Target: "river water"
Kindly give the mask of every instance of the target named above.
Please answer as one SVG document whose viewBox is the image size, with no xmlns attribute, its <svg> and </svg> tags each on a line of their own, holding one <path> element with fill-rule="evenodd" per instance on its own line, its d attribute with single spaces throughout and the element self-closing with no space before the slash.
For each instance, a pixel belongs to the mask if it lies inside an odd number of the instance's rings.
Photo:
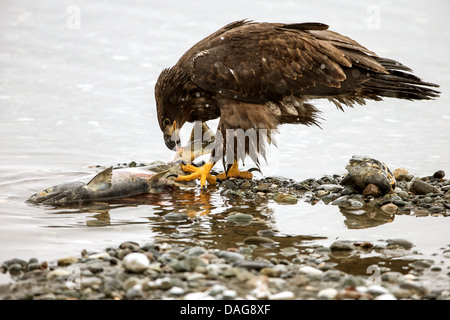
<svg viewBox="0 0 450 320">
<path fill-rule="evenodd" d="M 268 163 L 262 166 L 264 176 L 276 175 L 299 180 L 320 177 L 325 174 L 342 174 L 349 159 L 354 155 L 367 155 L 383 161 L 392 169 L 404 167 L 414 174 L 424 177 L 442 169 L 450 175 L 450 146 L 449 142 L 450 102 L 448 91 L 450 84 L 449 52 L 447 19 L 450 12 L 450 3 L 441 0 L 421 1 L 309 1 L 171 1 L 164 4 L 158 1 L 71 1 L 49 0 L 45 1 L 5 0 L 0 3 L 0 220 L 0 262 L 14 257 L 48 259 L 77 254 L 83 249 L 98 250 L 129 240 L 144 242 L 165 238 L 188 243 L 208 243 L 225 248 L 234 246 L 242 237 L 256 234 L 261 229 L 275 230 L 280 244 L 275 251 L 306 239 L 308 243 L 328 244 L 337 239 L 372 241 L 393 238 L 405 238 L 414 243 L 417 252 L 428 257 L 450 243 L 450 219 L 442 217 L 426 217 L 398 216 L 392 221 L 373 226 L 349 227 L 347 219 L 336 206 L 312 205 L 301 202 L 291 206 L 282 206 L 270 201 L 256 206 L 244 203 L 232 205 L 213 191 L 206 197 L 195 191 L 184 194 L 155 196 L 146 202 L 85 210 L 58 210 L 27 205 L 24 201 L 36 191 L 66 181 L 86 178 L 97 172 L 97 165 L 106 166 L 133 161 L 147 163 L 156 160 L 170 161 L 173 155 L 165 146 L 157 123 L 153 88 L 161 70 L 174 64 L 181 55 L 196 42 L 231 21 L 247 18 L 257 21 L 284 22 L 318 21 L 329 24 L 332 29 L 351 37 L 380 55 L 398 60 L 412 68 L 419 77 L 441 85 L 442 96 L 437 100 L 413 102 L 388 99 L 341 112 L 325 100 L 316 102 L 323 114 L 322 128 L 299 126 L 282 126 L 278 138 L 278 147 L 270 150 Z M 231 228 L 224 223 L 226 215 L 233 212 L 249 212 L 260 217 L 263 225 Z M 163 215 L 171 211 L 196 212 L 196 217 L 181 223 L 164 220 Z M 187 126 L 182 132 L 186 138 L 190 130 Z M 4 275 L 0 275 L 1 282 L 9 279 Z"/>
</svg>

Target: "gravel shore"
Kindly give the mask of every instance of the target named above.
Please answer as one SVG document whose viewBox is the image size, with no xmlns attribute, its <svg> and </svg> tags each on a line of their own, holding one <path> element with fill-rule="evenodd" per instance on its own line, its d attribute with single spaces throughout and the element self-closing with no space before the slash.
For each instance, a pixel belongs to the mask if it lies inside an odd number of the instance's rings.
<svg viewBox="0 0 450 320">
<path fill-rule="evenodd" d="M 137 243 L 132 240 L 99 252 L 90 252 L 88 248 L 80 253 L 71 253 L 55 261 L 39 261 L 32 257 L 28 261 L 13 259 L 3 262 L 0 270 L 11 275 L 11 283 L 0 286 L 0 299 L 13 300 L 29 299 L 42 300 L 79 299 L 84 300 L 123 299 L 230 300 L 274 300 L 315 299 L 332 300 L 347 299 L 368 300 L 427 299 L 450 300 L 450 244 L 442 248 L 435 259 L 418 259 L 410 262 L 404 272 L 393 271 L 388 267 L 381 264 L 375 265 L 364 275 L 345 272 L 339 269 L 339 259 L 352 256 L 356 253 L 373 253 L 379 256 L 400 258 L 414 252 L 414 244 L 405 239 L 387 239 L 375 242 L 334 241 L 329 247 L 313 245 L 303 249 L 293 248 L 283 248 L 282 258 L 253 256 L 253 252 L 258 247 L 271 245 L 270 235 L 247 238 L 244 245 L 223 250 L 211 247 L 191 246 L 161 242 Z M 288 205 L 303 201 L 313 204 L 322 202 L 356 214 L 379 214 L 386 219 L 394 215 L 433 216 L 450 216 L 450 180 L 444 178 L 446 173 L 439 171 L 428 177 L 416 177 L 403 170 L 396 170 L 394 174 L 396 179 L 395 190 L 381 195 L 377 189 L 358 191 L 350 186 L 341 185 L 343 176 L 337 175 L 305 180 L 300 182 L 282 178 L 266 178 L 258 180 L 229 180 L 221 184 L 218 190 L 222 197 L 233 199 L 243 198 L 257 200 L 264 199 Z M 242 213 L 229 216 L 230 223 L 252 219 L 251 215 Z"/>
</svg>

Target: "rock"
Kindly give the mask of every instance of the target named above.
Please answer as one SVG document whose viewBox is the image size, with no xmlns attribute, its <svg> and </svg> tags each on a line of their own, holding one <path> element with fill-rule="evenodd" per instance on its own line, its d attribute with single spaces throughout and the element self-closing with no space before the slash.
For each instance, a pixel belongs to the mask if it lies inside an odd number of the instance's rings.
<svg viewBox="0 0 450 320">
<path fill-rule="evenodd" d="M 268 299 L 271 300 L 291 300 L 295 299 L 295 294 L 291 291 L 284 291 L 269 295 Z"/>
<path fill-rule="evenodd" d="M 292 195 L 281 193 L 276 193 L 273 197 L 273 198 L 277 203 L 282 204 L 296 204 L 298 200 L 296 199 L 298 198 Z"/>
<path fill-rule="evenodd" d="M 127 241 L 120 244 L 119 248 L 124 249 L 128 249 L 132 251 L 137 251 L 140 247 L 138 243 L 131 241 Z"/>
<path fill-rule="evenodd" d="M 225 180 L 227 181 L 223 182 L 221 186 L 222 186 L 226 189 L 236 190 L 239 189 L 239 185 L 237 183 L 234 179 L 229 179 L 231 180 Z"/>
<path fill-rule="evenodd" d="M 239 213 L 235 213 L 235 214 L 228 215 L 226 219 L 228 223 L 229 222 L 232 222 L 238 224 L 245 224 L 249 223 L 254 220 L 253 216 L 250 214 Z"/>
<path fill-rule="evenodd" d="M 356 248 L 351 242 L 347 241 L 334 241 L 330 246 L 331 251 L 340 250 L 348 251 L 355 250 Z"/>
<path fill-rule="evenodd" d="M 134 299 L 138 299 L 143 297 L 142 285 L 137 284 L 127 290 L 126 294 L 126 298 L 130 300 Z"/>
<path fill-rule="evenodd" d="M 371 295 L 377 296 L 382 294 L 389 293 L 389 290 L 384 287 L 380 285 L 372 285 L 367 288 L 368 293 L 373 294 Z"/>
<path fill-rule="evenodd" d="M 423 181 L 419 180 L 415 180 L 411 183 L 410 190 L 411 192 L 417 195 L 424 195 L 430 193 L 438 193 L 439 191 L 439 189 L 432 185 Z"/>
<path fill-rule="evenodd" d="M 249 237 L 244 239 L 244 244 L 253 244 L 257 245 L 266 244 L 272 244 L 276 242 L 272 239 L 266 237 L 258 236 L 252 236 L 254 237 Z"/>
<path fill-rule="evenodd" d="M 273 267 L 273 264 L 269 262 L 261 261 L 253 261 L 239 260 L 234 263 L 234 265 L 237 267 L 248 269 L 250 270 L 251 269 L 260 270 L 267 267 Z"/>
<path fill-rule="evenodd" d="M 218 257 L 223 258 L 228 262 L 234 262 L 238 261 L 243 260 L 245 259 L 243 255 L 237 252 L 223 251 L 225 250 L 218 252 Z"/>
<path fill-rule="evenodd" d="M 392 203 L 390 203 L 383 205 L 381 208 L 382 211 L 388 214 L 394 214 L 396 213 L 398 209 L 397 205 L 396 205 Z"/>
<path fill-rule="evenodd" d="M 381 195 L 381 191 L 380 191 L 379 187 L 373 184 L 368 184 L 366 188 L 363 191 L 363 196 L 365 197 L 374 196 L 372 197 L 377 197 Z"/>
<path fill-rule="evenodd" d="M 145 254 L 136 252 L 132 253 L 130 253 L 126 255 L 122 262 L 126 270 L 130 272 L 137 273 L 141 273 L 148 269 L 150 262 Z"/>
<path fill-rule="evenodd" d="M 173 286 L 173 287 L 169 289 L 168 293 L 176 296 L 180 296 L 184 294 L 185 292 L 186 291 L 182 288 L 177 286 Z"/>
<path fill-rule="evenodd" d="M 72 273 L 72 272 L 66 269 L 62 268 L 57 268 L 47 273 L 46 278 L 49 280 L 51 280 L 55 278 L 62 277 L 66 278 L 70 276 Z"/>
<path fill-rule="evenodd" d="M 306 274 L 306 275 L 315 277 L 320 276 L 323 274 L 323 271 L 318 269 L 311 266 L 304 266 L 299 269 L 299 271 L 302 273 Z"/>
<path fill-rule="evenodd" d="M 22 266 L 18 263 L 13 263 L 8 267 L 8 271 L 11 275 L 15 276 L 21 274 L 23 270 Z"/>
<path fill-rule="evenodd" d="M 169 221 L 184 221 L 188 219 L 188 215 L 184 213 L 178 212 L 171 212 L 163 216 L 164 220 Z"/>
<path fill-rule="evenodd" d="M 445 192 L 444 197 L 446 200 L 450 200 L 450 190 L 449 190 Z"/>
<path fill-rule="evenodd" d="M 403 239 L 390 239 L 386 241 L 388 246 L 395 246 L 395 245 L 403 247 L 403 248 L 408 250 L 412 248 L 414 245 L 410 241 Z"/>
<path fill-rule="evenodd" d="M 268 192 L 272 191 L 270 189 L 270 185 L 267 183 L 263 183 L 259 184 L 255 189 L 255 192 Z"/>
<path fill-rule="evenodd" d="M 341 181 L 341 185 L 346 186 L 350 186 L 359 192 L 362 192 L 369 184 L 373 184 L 377 186 L 382 194 L 385 194 L 395 189 L 396 183 L 395 179 L 393 175 L 385 164 L 377 160 L 371 158 L 354 156 L 346 167 L 348 173 Z"/>
<path fill-rule="evenodd" d="M 382 294 L 376 297 L 375 300 L 397 300 L 397 298 L 393 295 L 390 293 L 386 293 Z"/>
<path fill-rule="evenodd" d="M 317 298 L 322 299 L 326 299 L 331 300 L 335 298 L 337 296 L 338 292 L 335 288 L 325 288 L 327 289 L 323 289 L 317 294 Z"/>
<path fill-rule="evenodd" d="M 404 175 L 408 175 L 409 174 L 408 170 L 402 167 L 395 169 L 393 173 L 395 178 L 395 179 L 399 179 L 400 177 L 400 176 Z"/>
<path fill-rule="evenodd" d="M 443 179 L 445 176 L 445 172 L 443 170 L 439 170 L 437 171 L 433 174 L 433 177 L 436 179 Z"/>
<path fill-rule="evenodd" d="M 57 262 L 58 266 L 67 266 L 74 263 L 78 261 L 78 258 L 71 256 L 67 256 L 69 257 L 60 258 Z"/>
</svg>

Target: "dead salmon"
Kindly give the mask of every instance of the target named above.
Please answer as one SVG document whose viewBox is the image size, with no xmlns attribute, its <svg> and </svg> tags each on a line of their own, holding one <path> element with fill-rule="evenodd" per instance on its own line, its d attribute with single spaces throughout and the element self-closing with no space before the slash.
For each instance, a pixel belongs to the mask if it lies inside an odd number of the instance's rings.
<svg viewBox="0 0 450 320">
<path fill-rule="evenodd" d="M 180 164 L 166 164 L 158 163 L 147 166 L 130 168 L 113 169 L 112 167 L 103 170 L 94 176 L 89 182 L 77 181 L 73 181 L 50 187 L 32 195 L 27 201 L 31 203 L 57 206 L 79 204 L 95 201 L 105 201 L 118 199 L 148 193 L 156 193 L 176 187 L 188 187 L 196 185 L 176 182 L 173 178 L 183 173 Z"/>
</svg>

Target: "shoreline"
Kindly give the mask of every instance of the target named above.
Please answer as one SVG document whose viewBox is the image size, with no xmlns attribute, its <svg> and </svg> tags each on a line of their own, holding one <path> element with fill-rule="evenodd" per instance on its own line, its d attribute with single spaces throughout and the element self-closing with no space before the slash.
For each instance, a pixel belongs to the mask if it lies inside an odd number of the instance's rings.
<svg viewBox="0 0 450 320">
<path fill-rule="evenodd" d="M 1 272 L 11 275 L 11 282 L 0 286 L 0 299 L 7 300 L 105 300 L 167 300 L 340 300 L 344 299 L 365 300 L 426 300 L 431 299 L 450 300 L 450 244 L 440 249 L 433 259 L 420 258 L 420 252 L 415 252 L 414 244 L 405 239 L 383 239 L 379 241 L 358 241 L 336 240 L 329 246 L 313 244 L 277 250 L 276 244 L 269 233 L 258 236 L 247 237 L 241 246 L 230 247 L 225 250 L 209 245 L 185 245 L 181 243 L 168 243 L 160 239 L 147 243 L 137 243 L 131 240 L 98 252 L 90 252 L 88 248 L 77 255 L 70 253 L 65 257 L 50 261 L 12 259 L 1 263 Z M 314 205 L 320 202 L 326 205 L 338 206 L 340 211 L 355 216 L 367 214 L 377 216 L 376 223 L 384 223 L 395 215 L 430 216 L 450 216 L 450 180 L 444 179 L 445 173 L 437 171 L 431 176 L 419 178 L 404 171 L 396 172 L 396 189 L 385 194 L 362 192 L 340 184 L 344 176 L 339 175 L 325 176 L 319 179 L 309 179 L 299 182 L 284 178 L 270 177 L 257 180 L 228 180 L 222 183 L 216 191 L 222 197 L 232 200 L 245 199 L 249 201 L 274 201 L 280 204 L 291 205 L 301 201 Z M 362 263 L 361 255 L 378 257 L 372 264 L 360 266 L 367 272 L 343 271 L 340 262 L 353 259 L 355 264 Z M 232 225 L 245 224 L 253 219 L 252 215 L 236 213 L 227 217 L 227 222 Z M 262 248 L 277 255 L 262 256 L 255 253 Z M 403 263 L 395 268 L 388 263 L 395 260 Z M 419 258 L 410 259 L 414 252 Z"/>
</svg>

